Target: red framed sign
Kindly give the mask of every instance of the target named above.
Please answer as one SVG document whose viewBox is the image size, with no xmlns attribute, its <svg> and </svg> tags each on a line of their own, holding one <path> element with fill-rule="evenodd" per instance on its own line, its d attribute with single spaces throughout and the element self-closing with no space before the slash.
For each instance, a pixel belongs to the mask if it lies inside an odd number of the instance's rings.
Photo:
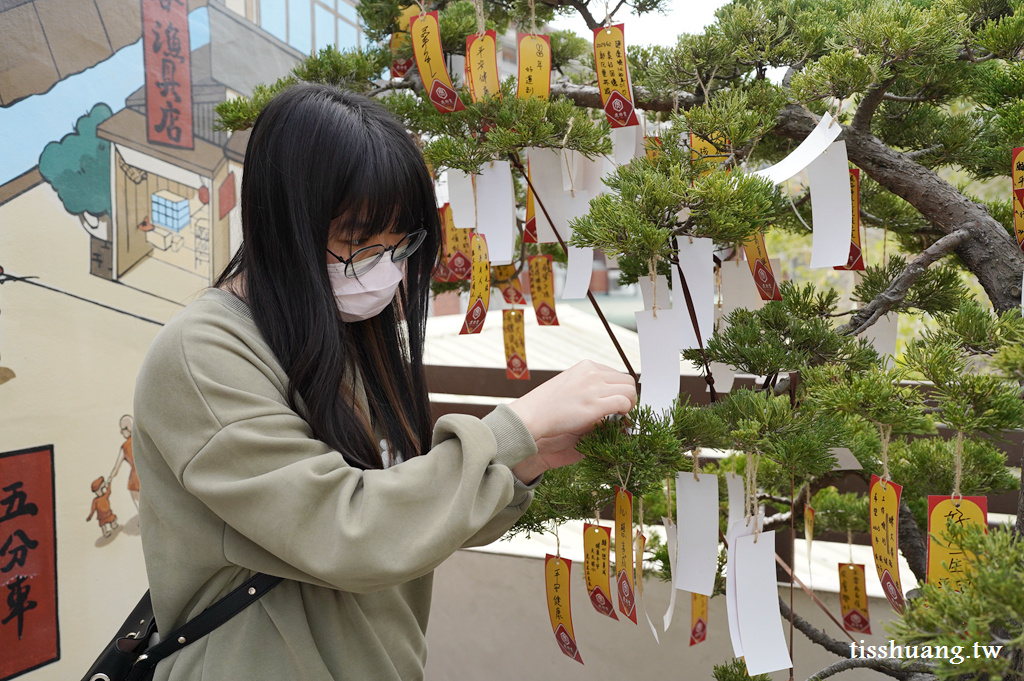
<svg viewBox="0 0 1024 681">
<path fill-rule="evenodd" d="M 60 655 L 57 598 L 55 512 L 52 444 L 33 448 L 0 453 L 0 652 L 0 681 L 4 681 L 58 660 Z"/>
<path fill-rule="evenodd" d="M 185 0 L 141 0 L 143 34 L 142 38 L 144 57 L 147 130 L 147 140 L 151 143 L 188 149 L 194 149 L 192 114 L 192 93 L 188 15 Z"/>
</svg>

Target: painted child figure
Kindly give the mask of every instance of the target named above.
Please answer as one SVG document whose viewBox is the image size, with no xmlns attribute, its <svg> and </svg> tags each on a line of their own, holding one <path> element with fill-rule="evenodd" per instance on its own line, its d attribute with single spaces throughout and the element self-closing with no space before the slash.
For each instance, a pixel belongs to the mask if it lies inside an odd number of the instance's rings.
<svg viewBox="0 0 1024 681">
<path fill-rule="evenodd" d="M 109 499 L 111 492 L 110 486 L 102 476 L 93 481 L 91 487 L 95 497 L 92 502 L 91 512 L 86 520 L 90 521 L 95 513 L 104 537 L 109 537 L 118 527 L 116 515 L 111 510 Z"/>
<path fill-rule="evenodd" d="M 127 487 L 138 510 L 139 503 L 139 480 L 136 473 L 132 447 L 132 434 L 133 420 L 132 416 L 126 414 L 120 420 L 119 425 L 121 433 L 125 440 L 118 452 L 114 467 L 108 479 L 112 481 L 119 471 L 122 463 L 127 462 L 130 469 Z"/>
</svg>

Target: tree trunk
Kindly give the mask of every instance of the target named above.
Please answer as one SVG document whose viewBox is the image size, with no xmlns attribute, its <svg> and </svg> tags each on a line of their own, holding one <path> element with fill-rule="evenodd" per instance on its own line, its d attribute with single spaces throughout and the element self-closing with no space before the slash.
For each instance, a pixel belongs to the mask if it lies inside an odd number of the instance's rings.
<svg viewBox="0 0 1024 681">
<path fill-rule="evenodd" d="M 931 170 L 916 162 L 910 155 L 892 149 L 872 134 L 845 127 L 840 139 L 846 140 L 849 159 L 889 191 L 904 199 L 947 235 L 961 228 L 970 234 L 955 250 L 967 268 L 976 275 L 997 311 L 1002 312 L 1021 305 L 1021 276 L 1024 271 L 1024 255 L 1002 225 L 989 214 L 987 207 L 972 201 Z M 780 112 L 774 134 L 802 142 L 818 122 L 808 110 L 796 105 L 788 105 Z M 633 87 L 637 108 L 655 111 L 669 111 L 701 104 L 704 98 L 690 93 L 678 93 L 677 98 L 654 97 L 641 87 Z M 559 83 L 552 86 L 551 96 L 565 96 L 581 107 L 601 108 L 600 93 L 596 87 Z"/>
</svg>

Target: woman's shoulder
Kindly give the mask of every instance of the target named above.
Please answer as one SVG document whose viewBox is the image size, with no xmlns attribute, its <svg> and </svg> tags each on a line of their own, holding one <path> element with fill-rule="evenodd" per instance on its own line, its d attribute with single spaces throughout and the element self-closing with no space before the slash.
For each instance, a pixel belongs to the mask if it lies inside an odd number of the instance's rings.
<svg viewBox="0 0 1024 681">
<path fill-rule="evenodd" d="M 232 294 L 219 289 L 210 288 L 169 321 L 154 339 L 143 363 L 140 378 L 154 373 L 163 374 L 184 370 L 193 377 L 198 373 L 211 377 L 221 375 L 230 376 L 237 380 L 254 371 L 254 376 L 271 374 L 282 377 L 284 373 L 272 352 L 263 339 L 246 304 Z"/>
</svg>

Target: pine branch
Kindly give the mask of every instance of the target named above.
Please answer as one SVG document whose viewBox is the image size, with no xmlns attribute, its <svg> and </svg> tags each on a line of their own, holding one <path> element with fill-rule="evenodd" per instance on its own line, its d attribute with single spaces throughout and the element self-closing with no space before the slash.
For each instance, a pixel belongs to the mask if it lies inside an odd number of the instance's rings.
<svg viewBox="0 0 1024 681">
<path fill-rule="evenodd" d="M 858 335 L 873 324 L 906 297 L 912 285 L 929 266 L 952 251 L 971 235 L 966 229 L 960 229 L 939 239 L 906 267 L 902 274 L 895 279 L 885 291 L 856 313 L 847 324 L 837 329 L 838 333 L 846 335 Z"/>
<path fill-rule="evenodd" d="M 925 156 L 943 149 L 944 145 L 942 144 L 937 144 L 926 148 L 908 152 L 904 152 L 907 157 L 915 161 L 918 161 Z"/>
<path fill-rule="evenodd" d="M 908 103 L 916 103 L 930 101 L 938 99 L 938 97 L 923 95 L 906 96 L 898 95 L 886 92 L 882 96 L 882 98 L 887 101 L 892 101 Z"/>
</svg>

